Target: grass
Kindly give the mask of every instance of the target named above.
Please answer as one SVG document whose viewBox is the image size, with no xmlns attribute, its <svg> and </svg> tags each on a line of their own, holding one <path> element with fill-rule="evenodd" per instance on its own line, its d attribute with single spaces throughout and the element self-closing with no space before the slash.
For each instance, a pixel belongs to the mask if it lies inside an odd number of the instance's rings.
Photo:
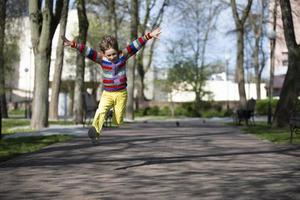
<svg viewBox="0 0 300 200">
<path fill-rule="evenodd" d="M 6 135 L 10 134 L 19 133 L 33 132 L 35 130 L 30 128 L 30 120 L 28 119 L 23 119 L 9 118 L 7 119 L 3 119 L 2 124 L 2 134 Z M 63 120 L 60 120 L 56 121 L 49 121 L 49 124 L 52 125 L 72 125 L 75 123 L 72 121 Z"/>
<path fill-rule="evenodd" d="M 62 135 L 54 135 L 52 136 L 43 136 L 27 137 L 9 138 L 0 140 L 0 162 L 4 161 L 22 154 L 33 152 L 37 151 L 44 147 L 54 143 L 61 142 L 69 140 L 73 138 L 72 136 Z"/>
<path fill-rule="evenodd" d="M 8 111 L 8 115 L 11 116 L 25 116 L 25 109 L 12 109 Z"/>
<path fill-rule="evenodd" d="M 19 132 L 30 132 L 34 130 L 30 128 L 29 129 L 30 121 L 27 119 L 3 119 L 2 124 L 2 134 L 6 135 L 9 134 L 13 134 Z"/>
<path fill-rule="evenodd" d="M 250 126 L 242 128 L 243 131 L 249 133 L 256 135 L 257 137 L 261 139 L 270 141 L 277 144 L 289 144 L 290 142 L 290 129 L 288 128 L 273 128 L 270 126 L 265 122 L 259 122 L 254 126 Z M 298 133 L 299 134 L 294 134 L 293 140 L 293 144 L 300 144 L 300 134 Z"/>
</svg>

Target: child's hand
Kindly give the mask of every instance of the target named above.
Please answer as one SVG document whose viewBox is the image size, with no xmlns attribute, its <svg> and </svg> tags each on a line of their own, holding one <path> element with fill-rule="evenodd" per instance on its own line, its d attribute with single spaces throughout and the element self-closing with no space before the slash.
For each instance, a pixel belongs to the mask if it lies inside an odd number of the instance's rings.
<svg viewBox="0 0 300 200">
<path fill-rule="evenodd" d="M 63 34 L 61 37 L 64 43 L 63 42 L 64 47 L 69 46 L 71 46 L 72 42 L 67 39 Z"/>
<path fill-rule="evenodd" d="M 150 36 L 155 38 L 158 39 L 159 39 L 159 37 L 161 33 L 161 29 L 159 27 L 157 28 L 150 33 Z"/>
</svg>

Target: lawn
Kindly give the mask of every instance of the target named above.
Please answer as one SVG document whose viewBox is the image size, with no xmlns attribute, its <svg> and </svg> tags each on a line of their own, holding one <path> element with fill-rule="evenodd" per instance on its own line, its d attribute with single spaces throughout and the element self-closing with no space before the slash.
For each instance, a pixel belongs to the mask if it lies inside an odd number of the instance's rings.
<svg viewBox="0 0 300 200">
<path fill-rule="evenodd" d="M 23 133 L 30 132 L 34 131 L 34 130 L 30 128 L 30 121 L 29 119 L 15 118 L 9 118 L 7 119 L 3 119 L 2 124 L 2 134 L 6 134 Z M 60 120 L 56 121 L 49 121 L 49 124 L 52 125 L 72 125 L 75 123 L 72 121 L 63 120 Z"/>
<path fill-rule="evenodd" d="M 259 122 L 261 123 L 256 123 L 256 125 L 254 126 L 250 126 L 242 128 L 243 131 L 256 135 L 258 138 L 270 141 L 277 144 L 288 144 L 290 141 L 290 129 L 288 128 L 274 128 L 270 127 L 267 123 L 263 122 Z M 300 144 L 300 134 L 299 133 L 293 136 L 293 144 Z"/>
<path fill-rule="evenodd" d="M 22 154 L 27 153 L 33 152 L 39 150 L 44 147 L 54 143 L 67 141 L 73 138 L 72 136 L 62 135 L 54 135 L 50 136 L 43 136 L 27 137 L 9 138 L 0 140 L 0 162 L 7 160 L 11 158 Z"/>
</svg>

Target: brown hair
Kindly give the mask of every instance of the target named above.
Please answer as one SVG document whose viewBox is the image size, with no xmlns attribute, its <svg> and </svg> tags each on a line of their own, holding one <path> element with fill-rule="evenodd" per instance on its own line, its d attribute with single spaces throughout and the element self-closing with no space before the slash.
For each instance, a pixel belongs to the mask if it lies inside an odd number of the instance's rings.
<svg viewBox="0 0 300 200">
<path fill-rule="evenodd" d="M 119 51 L 118 48 L 118 43 L 115 37 L 111 36 L 104 36 L 101 42 L 99 43 L 100 49 L 103 53 L 107 50 L 111 48 L 115 49 L 115 50 Z"/>
</svg>

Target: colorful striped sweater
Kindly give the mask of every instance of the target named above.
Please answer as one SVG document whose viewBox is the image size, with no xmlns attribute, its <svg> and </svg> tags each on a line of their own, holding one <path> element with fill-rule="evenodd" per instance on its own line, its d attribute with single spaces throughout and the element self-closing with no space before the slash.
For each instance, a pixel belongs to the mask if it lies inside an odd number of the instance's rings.
<svg viewBox="0 0 300 200">
<path fill-rule="evenodd" d="M 125 89 L 127 86 L 126 67 L 126 63 L 129 58 L 134 55 L 146 44 L 147 40 L 152 39 L 147 35 L 140 37 L 127 46 L 122 52 L 119 56 L 118 62 L 114 63 L 110 62 L 107 58 L 101 57 L 97 51 L 92 48 L 86 46 L 85 44 L 81 43 L 72 42 L 71 47 L 75 48 L 83 55 L 95 62 L 100 64 L 103 72 L 103 89 L 106 91 L 116 91 Z"/>
</svg>

